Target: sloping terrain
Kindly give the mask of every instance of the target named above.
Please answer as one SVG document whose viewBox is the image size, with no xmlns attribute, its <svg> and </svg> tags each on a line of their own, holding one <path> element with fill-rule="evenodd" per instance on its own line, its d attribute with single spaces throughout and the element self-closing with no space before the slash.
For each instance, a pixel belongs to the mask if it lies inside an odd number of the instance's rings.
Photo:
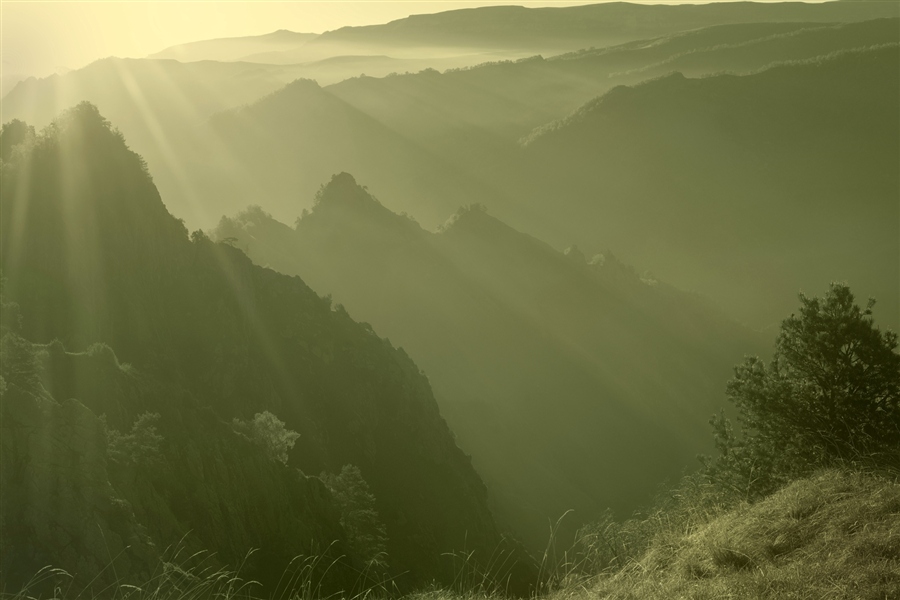
<svg viewBox="0 0 900 600">
<path fill-rule="evenodd" d="M 740 506 L 714 517 L 679 522 L 670 531 L 661 530 L 644 557 L 616 573 L 597 577 L 595 582 L 562 590 L 554 598 L 657 599 L 688 597 L 704 600 L 724 598 L 821 599 L 896 598 L 900 585 L 900 488 L 895 475 L 882 477 L 859 473 L 831 471 L 795 482 L 757 504 Z"/>
<path fill-rule="evenodd" d="M 258 264 L 300 276 L 408 351 L 425 370 L 452 429 L 487 481 L 499 514 L 540 553 L 546 543 L 546 523 L 573 507 L 577 512 L 566 525 L 566 534 L 608 506 L 627 513 L 651 493 L 657 482 L 695 463 L 695 453 L 707 450 L 707 419 L 719 407 L 720 385 L 742 354 L 756 347 L 753 336 L 698 299 L 653 281 L 645 281 L 610 255 L 588 261 L 575 249 L 564 255 L 532 237 L 514 230 L 476 207 L 461 210 L 436 234 L 424 230 L 409 218 L 390 212 L 346 174 L 340 174 L 320 191 L 315 207 L 290 229 L 256 208 L 220 222 L 214 235 L 245 251 Z"/>
<path fill-rule="evenodd" d="M 890 327 L 897 326 L 900 241 L 897 234 L 900 150 L 900 68 L 896 43 L 870 49 L 838 53 L 820 59 L 783 64 L 751 75 L 687 79 L 678 73 L 633 87 L 619 87 L 585 105 L 567 118 L 537 130 L 525 141 L 532 175 L 514 197 L 531 197 L 526 224 L 554 241 L 565 234 L 590 250 L 598 239 L 662 277 L 713 298 L 747 322 L 763 325 L 773 312 L 786 313 L 795 288 L 808 289 L 832 279 L 846 279 L 863 295 L 879 298 Z"/>
<path fill-rule="evenodd" d="M 229 527 L 201 509 L 217 484 L 237 475 L 217 475 L 234 467 L 223 438 L 233 418 L 249 419 L 261 411 L 271 411 L 302 435 L 288 456 L 288 464 L 310 474 L 339 471 L 344 464 L 358 465 L 377 500 L 377 509 L 387 527 L 389 560 L 399 586 L 453 578 L 453 568 L 442 554 L 466 550 L 487 558 L 502 542 L 486 503 L 486 487 L 456 444 L 434 401 L 429 383 L 409 357 L 309 289 L 303 281 L 254 266 L 239 250 L 213 243 L 198 231 L 189 238 L 183 224 L 167 212 L 141 160 L 90 104 L 80 104 L 36 137 L 20 127 L 3 130 L 19 139 L 3 141 L 11 159 L 4 161 L 1 205 L 4 294 L 21 308 L 21 336 L 43 344 L 58 339 L 71 351 L 82 351 L 101 341 L 113 348 L 118 360 L 185 392 L 162 401 L 160 433 L 168 436 L 170 418 L 179 432 L 188 423 L 189 397 L 221 433 L 195 460 L 187 446 L 173 450 L 186 459 L 169 465 L 184 488 L 164 484 L 157 490 L 182 526 L 225 534 L 232 529 L 253 535 L 229 543 L 257 547 L 265 538 L 255 536 L 278 524 L 278 504 L 262 505 L 258 496 L 224 495 L 220 512 L 248 525 Z M 310 541 L 298 535 L 259 561 L 271 572 L 280 572 Z M 147 405 L 130 414 L 159 407 L 139 394 L 122 392 L 120 402 Z M 93 406 L 91 394 L 53 381 L 64 398 L 77 393 L 82 403 Z M 253 519 L 267 514 L 277 519 L 263 528 L 249 526 Z M 203 538 L 213 553 L 221 539 Z M 159 546 L 178 542 L 164 535 Z M 288 514 L 301 518 L 302 506 Z M 130 423 L 120 416 L 123 429 Z"/>
<path fill-rule="evenodd" d="M 482 131 L 509 141 L 525 136 L 531 129 L 577 109 L 587 99 L 601 94 L 618 85 L 631 84 L 677 71 L 693 77 L 727 71 L 738 75 L 763 68 L 774 62 L 807 59 L 839 51 L 900 41 L 897 19 L 880 19 L 862 22 L 841 24 L 793 23 L 750 23 L 719 25 L 614 46 L 517 61 L 502 61 L 442 74 L 420 73 L 382 79 L 355 78 L 327 87 L 330 92 L 403 134 L 458 157 L 467 153 L 451 144 L 463 129 L 470 143 Z M 478 155 L 479 160 L 493 162 L 485 152 Z"/>
<path fill-rule="evenodd" d="M 186 43 L 166 48 L 147 57 L 153 59 L 173 59 L 181 62 L 212 61 L 226 62 L 233 61 L 246 61 L 247 57 L 255 54 L 279 52 L 303 47 L 312 40 L 316 38 L 318 34 L 296 32 L 285 30 L 280 30 L 268 34 L 252 36 L 225 38 Z"/>
<path fill-rule="evenodd" d="M 270 586 L 277 581 L 295 555 L 323 555 L 336 562 L 334 574 L 315 573 L 330 590 L 353 581 L 362 561 L 350 555 L 336 506 L 322 482 L 273 461 L 259 448 L 198 404 L 194 396 L 179 386 L 165 383 L 120 362 L 109 347 L 99 343 L 80 353 L 67 353 L 60 342 L 33 346 L 12 332 L 3 332 L 2 451 L 2 550 L 0 561 L 7 590 L 17 589 L 47 566 L 63 568 L 73 576 L 72 588 L 101 596 L 116 584 L 149 582 L 167 560 L 188 568 L 203 564 L 208 568 L 234 567 L 243 563 L 244 575 Z M 157 414 L 156 433 L 123 447 L 117 456 L 109 450 L 109 430 L 128 433 L 143 413 Z"/>
<path fill-rule="evenodd" d="M 309 46 L 326 45 L 335 43 L 374 46 L 382 45 L 422 47 L 523 48 L 539 52 L 558 52 L 593 46 L 606 46 L 719 24 L 758 22 L 842 22 L 898 16 L 897 7 L 879 3 L 758 3 L 682 5 L 644 5 L 621 2 L 612 2 L 584 6 L 528 8 L 517 6 L 497 6 L 455 10 L 434 14 L 414 15 L 385 24 L 357 27 L 346 27 L 319 35 Z"/>
<path fill-rule="evenodd" d="M 441 13 L 413 15 L 383 24 L 341 28 L 318 35 L 281 30 L 264 35 L 199 41 L 167 48 L 148 57 L 174 59 L 186 62 L 202 60 L 237 61 L 282 64 L 296 64 L 336 57 L 389 55 L 401 59 L 424 58 L 437 61 L 453 58 L 469 65 L 490 60 L 516 58 L 538 53 L 555 54 L 593 47 L 603 47 L 721 24 L 806 22 L 811 23 L 837 23 L 898 16 L 898 9 L 889 3 L 824 3 L 820 4 L 786 3 L 781 4 L 747 3 L 724 5 L 650 6 L 618 2 L 574 7 L 528 8 L 520 6 L 497 6 L 445 11 Z"/>
<path fill-rule="evenodd" d="M 635 84 L 680 68 L 688 77 L 723 72 L 746 73 L 778 61 L 808 59 L 833 52 L 898 41 L 897 21 L 883 19 L 833 24 L 806 21 L 722 24 L 593 50 L 585 50 L 549 58 L 534 57 L 515 62 L 505 61 L 441 73 L 434 70 L 380 78 L 358 76 L 315 92 L 305 83 L 286 84 L 298 78 L 319 78 L 320 86 L 357 70 L 373 74 L 447 66 L 446 56 L 433 64 L 432 57 L 400 58 L 385 54 L 340 56 L 294 65 L 106 59 L 70 74 L 22 83 L 3 100 L 3 119 L 18 118 L 42 127 L 58 113 L 84 99 L 94 103 L 119 126 L 134 148 L 146 159 L 169 208 L 193 226 L 211 226 L 222 212 L 234 212 L 254 201 L 283 221 L 295 217 L 297 199 L 311 198 L 319 183 L 339 171 L 353 172 L 391 202 L 392 210 L 414 212 L 428 227 L 435 227 L 459 205 L 481 201 L 515 225 L 530 229 L 534 223 L 525 220 L 543 198 L 529 199 L 531 169 L 516 142 L 535 128 L 561 118 L 619 84 Z M 536 231 L 558 244 L 565 243 L 548 227 Z M 262 97 L 275 91 L 279 99 Z"/>
</svg>

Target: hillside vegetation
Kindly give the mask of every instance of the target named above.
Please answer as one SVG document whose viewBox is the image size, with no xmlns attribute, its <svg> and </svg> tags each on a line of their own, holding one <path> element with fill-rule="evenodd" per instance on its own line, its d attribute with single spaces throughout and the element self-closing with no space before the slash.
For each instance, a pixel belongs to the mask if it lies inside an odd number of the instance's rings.
<svg viewBox="0 0 900 600">
<path fill-rule="evenodd" d="M 896 328 L 899 311 L 900 239 L 897 235 L 900 147 L 900 55 L 896 43 L 873 48 L 843 52 L 820 59 L 787 63 L 745 76 L 724 75 L 692 79 L 676 73 L 632 87 L 619 87 L 590 102 L 565 119 L 537 130 L 525 142 L 533 176 L 521 193 L 537 200 L 527 222 L 542 219 L 544 229 L 561 228 L 583 248 L 592 248 L 585 240 L 599 239 L 660 276 L 718 300 L 744 322 L 762 324 L 775 308 L 786 313 L 793 288 L 807 289 L 830 279 L 850 280 L 856 289 L 883 302 L 889 325 Z"/>
<path fill-rule="evenodd" d="M 191 548 L 207 550 L 234 568 L 250 548 L 266 548 L 246 561 L 247 575 L 273 587 L 296 555 L 327 552 L 332 541 L 347 537 L 334 533 L 338 512 L 322 485 L 303 474 L 338 473 L 348 463 L 357 466 L 378 502 L 374 506 L 387 528 L 388 572 L 400 588 L 433 580 L 452 581 L 453 567 L 442 554 L 470 550 L 484 562 L 504 543 L 487 505 L 486 488 L 442 419 L 428 381 L 408 355 L 312 291 L 303 281 L 252 265 L 239 250 L 211 241 L 199 231 L 191 235 L 165 208 L 142 161 L 92 105 L 84 103 L 69 111 L 38 135 L 19 122 L 2 129 L 3 173 L 1 201 L 3 300 L 17 310 L 4 310 L 4 376 L 3 493 L 3 576 L 12 588 L 49 563 L 92 581 L 102 563 L 80 561 L 105 551 L 95 544 L 89 552 L 67 547 L 65 539 L 102 541 L 96 534 L 80 530 L 92 521 L 52 508 L 67 505 L 74 511 L 118 510 L 105 517 L 134 525 L 161 552 L 191 531 Z M 163 468 L 126 470 L 123 481 L 105 471 L 98 418 L 105 414 L 108 426 L 127 437 L 144 412 L 157 413 Z M 269 411 L 300 435 L 283 464 L 261 467 L 265 455 L 247 450 L 237 433 L 254 438 L 241 424 Z M 60 409 L 84 416 L 84 440 L 33 449 L 36 439 L 54 440 L 53 423 L 66 421 Z M 73 480 L 75 502 L 53 495 L 46 511 L 37 511 L 31 495 L 59 487 L 60 477 Z M 54 465 L 72 452 L 97 457 L 58 474 Z M 347 586 L 340 569 L 362 568 L 350 552 L 346 566 L 331 570 Z M 530 572 L 527 557 L 506 564 Z M 45 461 L 48 472 L 22 467 Z M 50 420 L 34 424 L 38 409 Z M 28 435 L 36 427 L 49 437 Z M 33 364 L 50 361 L 43 370 Z"/>
<path fill-rule="evenodd" d="M 465 8 L 313 34 L 279 30 L 264 35 L 191 41 L 144 58 L 105 57 L 77 70 L 20 82 L 2 98 L 0 140 L 0 598 L 74 600 L 373 600 L 558 600 L 683 598 L 900 600 L 900 94 L 900 3 L 843 0 L 831 2 L 733 2 Z M 119 18 L 118 36 L 133 45 L 172 32 L 100 4 L 73 10 L 72 36 L 96 36 Z M 277 11 L 357 10 L 321 4 L 275 7 L 238 23 L 219 13 L 202 27 L 242 33 Z M 46 11 L 5 11 L 39 46 Z M 115 42 L 103 36 L 85 40 L 85 53 Z M 15 57 L 15 64 L 44 64 L 38 55 Z M 201 31 L 186 20 L 178 31 Z"/>
<path fill-rule="evenodd" d="M 872 600 L 892 600 L 900 594 L 900 482 L 896 474 L 882 475 L 832 469 L 794 482 L 763 500 L 730 508 L 692 504 L 681 498 L 679 507 L 651 514 L 642 524 L 651 534 L 642 552 L 624 567 L 584 579 L 573 577 L 563 589 L 549 596 L 556 600 L 596 599 L 613 600 L 667 600 L 673 598 L 715 599 Z M 596 532 L 589 542 L 600 547 L 621 542 L 612 529 Z M 690 500 L 703 500 L 694 495 Z"/>
<path fill-rule="evenodd" d="M 256 263 L 289 274 L 298 275 L 411 353 L 429 376 L 443 415 L 489 485 L 497 515 L 526 540 L 533 553 L 543 552 L 548 524 L 570 509 L 577 511 L 564 522 L 559 538 L 570 542 L 578 525 L 598 516 L 600 507 L 611 507 L 626 515 L 647 498 L 659 481 L 695 464 L 695 454 L 713 449 L 705 428 L 708 416 L 721 408 L 721 382 L 744 353 L 760 346 L 754 334 L 738 326 L 700 299 L 640 276 L 609 253 L 587 259 L 574 247 L 566 254 L 506 225 L 477 206 L 461 209 L 437 232 L 426 231 L 408 217 L 392 213 L 347 173 L 334 176 L 318 193 L 315 206 L 290 228 L 255 207 L 220 222 L 213 235 L 244 251 Z M 645 443 L 650 430 L 654 442 Z"/>
</svg>

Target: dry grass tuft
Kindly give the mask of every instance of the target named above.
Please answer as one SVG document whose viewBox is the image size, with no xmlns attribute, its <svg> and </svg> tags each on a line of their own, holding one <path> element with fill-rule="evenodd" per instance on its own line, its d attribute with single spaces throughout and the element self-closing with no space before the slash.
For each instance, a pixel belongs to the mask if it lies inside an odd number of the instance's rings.
<svg viewBox="0 0 900 600">
<path fill-rule="evenodd" d="M 758 503 L 740 505 L 701 524 L 694 521 L 682 536 L 673 536 L 671 528 L 654 537 L 643 556 L 620 569 L 597 576 L 589 583 L 558 590 L 555 600 L 601 599 L 724 599 L 763 598 L 803 600 L 900 600 L 900 483 L 896 477 L 857 472 L 832 470 L 794 483 Z"/>
</svg>

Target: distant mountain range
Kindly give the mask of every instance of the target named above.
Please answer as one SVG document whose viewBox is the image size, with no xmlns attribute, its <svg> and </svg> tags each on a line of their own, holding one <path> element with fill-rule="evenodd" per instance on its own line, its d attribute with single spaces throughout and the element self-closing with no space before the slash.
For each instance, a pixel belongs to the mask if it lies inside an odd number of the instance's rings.
<svg viewBox="0 0 900 600">
<path fill-rule="evenodd" d="M 312 44 L 338 43 L 388 45 L 537 49 L 542 52 L 557 52 L 593 46 L 605 46 L 666 35 L 676 32 L 723 24 L 771 22 L 845 22 L 898 16 L 898 7 L 878 2 L 855 3 L 715 3 L 695 5 L 650 5 L 611 2 L 584 6 L 529 8 L 518 6 L 496 6 L 448 11 L 434 14 L 415 15 L 382 25 L 343 28 L 322 34 Z"/>
<path fill-rule="evenodd" d="M 172 209 L 192 223 L 211 224 L 223 213 L 234 213 L 250 203 L 260 203 L 279 220 L 292 220 L 322 182 L 338 171 L 354 172 L 398 211 L 411 212 L 432 229 L 459 205 L 483 202 L 499 217 L 560 247 L 575 242 L 593 254 L 609 247 L 674 284 L 706 294 L 738 318 L 756 326 L 771 325 L 791 307 L 794 293 L 835 277 L 848 278 L 862 294 L 878 296 L 887 315 L 900 313 L 894 268 L 897 176 L 890 163 L 897 154 L 897 78 L 893 70 L 900 29 L 896 18 L 842 24 L 778 23 L 721 25 L 616 47 L 438 73 L 434 70 L 386 78 L 355 78 L 327 87 L 301 81 L 278 87 L 298 73 L 293 66 L 107 59 L 77 72 L 20 85 L 3 100 L 4 116 L 45 124 L 59 107 L 90 99 L 115 121 L 148 164 Z M 867 232 L 865 243 L 837 249 L 834 227 L 847 223 Z M 595 126 L 583 114 L 617 111 L 625 121 Z M 799 227 L 804 211 L 813 196 L 817 197 L 816 225 Z M 677 67 L 688 76 L 637 85 L 669 73 Z M 853 210 L 860 190 L 873 211 Z M 769 219 L 763 206 L 778 207 L 779 217 Z M 743 199 L 715 203 L 714 197 Z M 751 249 L 765 243 L 766 253 Z"/>
<path fill-rule="evenodd" d="M 319 34 L 309 33 L 301 33 L 284 30 L 280 30 L 268 34 L 233 38 L 224 38 L 194 42 L 173 46 L 147 56 L 152 59 L 173 59 L 182 62 L 207 61 L 247 61 L 249 56 L 256 54 L 289 50 L 304 46 L 316 38 Z"/>
<path fill-rule="evenodd" d="M 591 47 L 603 47 L 721 24 L 809 22 L 822 23 L 846 22 L 898 16 L 898 8 L 890 3 L 875 2 L 857 3 L 714 3 L 698 5 L 649 5 L 609 2 L 585 6 L 530 8 L 519 6 L 489 6 L 415 15 L 378 25 L 344 27 L 318 35 L 280 31 L 265 35 L 203 41 L 174 46 L 153 54 L 148 58 L 172 58 L 183 61 L 210 60 L 228 61 L 235 60 L 270 63 L 300 63 L 332 56 L 382 54 L 405 58 L 447 54 L 496 52 L 556 54 Z"/>
</svg>

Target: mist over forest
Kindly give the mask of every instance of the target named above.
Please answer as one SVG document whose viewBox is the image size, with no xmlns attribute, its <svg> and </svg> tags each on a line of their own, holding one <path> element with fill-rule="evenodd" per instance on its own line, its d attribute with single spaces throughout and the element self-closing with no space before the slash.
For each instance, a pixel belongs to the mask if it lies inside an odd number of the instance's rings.
<svg viewBox="0 0 900 600">
<path fill-rule="evenodd" d="M 603 4 L 544 8 L 493 6 L 414 15 L 383 24 L 191 41 L 136 58 L 110 56 L 62 74 L 18 81 L 0 105 L 0 596 L 12 598 L 406 598 L 413 600 L 664 598 L 900 598 L 900 7 L 896 3 L 842 0 L 822 3 Z"/>
</svg>

